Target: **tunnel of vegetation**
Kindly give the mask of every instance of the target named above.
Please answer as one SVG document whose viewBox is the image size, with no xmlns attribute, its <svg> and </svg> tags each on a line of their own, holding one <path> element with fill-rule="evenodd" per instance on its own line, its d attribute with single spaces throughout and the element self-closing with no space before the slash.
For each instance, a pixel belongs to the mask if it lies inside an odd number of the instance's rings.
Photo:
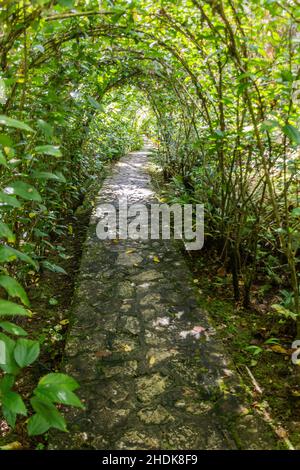
<svg viewBox="0 0 300 470">
<path fill-rule="evenodd" d="M 173 202 L 205 203 L 205 241 L 217 251 L 220 262 L 231 274 L 234 298 L 249 307 L 252 284 L 257 277 L 267 277 L 270 287 L 285 288 L 287 302 L 275 306 L 279 318 L 288 318 L 296 330 L 299 311 L 299 186 L 299 107 L 298 92 L 300 75 L 299 36 L 300 10 L 296 0 L 285 2 L 226 0 L 134 1 L 58 0 L 0 1 L 0 121 L 1 209 L 0 230 L 1 242 L 0 251 L 2 300 L 0 300 L 1 334 L 0 366 L 3 371 L 0 387 L 0 398 L 5 419 L 13 426 L 18 415 L 26 415 L 27 411 L 23 400 L 12 388 L 21 369 L 35 361 L 39 353 L 38 341 L 26 339 L 26 331 L 8 320 L 10 316 L 30 316 L 30 306 L 25 287 L 44 269 L 62 272 L 61 267 L 48 261 L 48 252 L 57 248 L 50 243 L 55 235 L 67 230 L 59 224 L 65 214 L 72 212 L 106 163 L 141 145 L 143 133 L 151 134 L 157 144 L 158 156 L 165 178 L 174 187 Z M 27 407 L 35 412 L 28 422 L 29 434 L 39 434 L 53 426 L 65 430 L 65 424 L 54 404 L 60 402 L 76 406 L 81 405 L 74 392 L 77 383 L 64 375 L 51 373 L 41 379 Z M 65 391 L 64 400 L 58 398 L 61 390 Z"/>
</svg>

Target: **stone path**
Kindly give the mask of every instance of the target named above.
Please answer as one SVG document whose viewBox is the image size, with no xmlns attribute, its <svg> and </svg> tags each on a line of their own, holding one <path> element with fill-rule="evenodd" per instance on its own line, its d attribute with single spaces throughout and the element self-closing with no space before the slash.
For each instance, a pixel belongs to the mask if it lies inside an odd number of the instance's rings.
<svg viewBox="0 0 300 470">
<path fill-rule="evenodd" d="M 130 202 L 150 203 L 154 196 L 146 169 L 150 148 L 146 146 L 142 151 L 130 153 L 117 163 L 111 176 L 106 179 L 98 197 L 88 232 L 75 298 L 72 309 L 73 320 L 66 346 L 65 370 L 81 383 L 79 394 L 86 404 L 86 410 L 70 409 L 66 414 L 71 433 L 52 432 L 50 439 L 50 449 L 79 449 L 265 449 L 276 448 L 276 442 L 267 424 L 257 415 L 253 414 L 246 400 L 244 389 L 209 321 L 207 314 L 197 306 L 197 293 L 189 270 L 181 253 L 173 241 L 99 240 L 96 235 L 97 207 L 102 202 L 116 202 L 121 195 L 127 194 Z"/>
</svg>

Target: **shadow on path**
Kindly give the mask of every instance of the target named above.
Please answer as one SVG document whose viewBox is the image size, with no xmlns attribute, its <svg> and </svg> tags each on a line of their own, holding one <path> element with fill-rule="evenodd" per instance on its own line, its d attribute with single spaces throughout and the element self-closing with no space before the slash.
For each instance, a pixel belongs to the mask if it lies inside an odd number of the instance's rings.
<svg viewBox="0 0 300 470">
<path fill-rule="evenodd" d="M 72 308 L 72 323 L 65 353 L 65 370 L 81 384 L 79 394 L 86 404 L 86 410 L 69 410 L 66 415 L 71 433 L 52 432 L 49 448 L 70 449 L 265 449 L 276 448 L 277 444 L 268 425 L 249 409 L 244 389 L 236 372 L 226 357 L 223 345 L 210 324 L 207 314 L 197 306 L 197 295 L 189 269 L 175 243 L 170 241 L 99 240 L 96 235 L 97 207 L 104 202 L 116 202 L 119 197 L 126 194 L 130 202 L 150 203 L 154 196 L 147 170 L 147 161 L 152 150 L 147 146 L 142 151 L 130 153 L 117 163 L 110 177 L 106 179 L 96 202 L 85 244 L 76 293 Z"/>
</svg>

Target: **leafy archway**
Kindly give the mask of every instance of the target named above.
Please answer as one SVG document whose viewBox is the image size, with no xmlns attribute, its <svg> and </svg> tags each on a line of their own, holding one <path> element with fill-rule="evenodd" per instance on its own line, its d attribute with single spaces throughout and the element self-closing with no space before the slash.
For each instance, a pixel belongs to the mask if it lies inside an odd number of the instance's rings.
<svg viewBox="0 0 300 470">
<path fill-rule="evenodd" d="M 1 1 L 0 59 L 1 145 L 1 235 L 0 260 L 3 268 L 2 287 L 16 302 L 5 299 L 0 314 L 27 314 L 28 300 L 21 284 L 33 269 L 50 268 L 47 258 L 49 235 L 57 230 L 57 223 L 82 195 L 83 182 L 102 169 L 104 160 L 116 158 L 140 143 L 140 126 L 135 125 L 137 110 L 147 102 L 152 111 L 159 157 L 165 176 L 176 188 L 176 200 L 205 203 L 207 239 L 215 246 L 220 262 L 230 274 L 235 299 L 249 307 L 252 285 L 257 276 L 269 278 L 278 288 L 283 286 L 291 290 L 289 305 L 275 305 L 279 315 L 296 321 L 299 314 L 299 147 L 300 142 L 298 89 L 300 73 L 299 40 L 299 6 L 297 1 L 284 2 L 227 0 L 135 1 L 57 0 Z"/>
</svg>

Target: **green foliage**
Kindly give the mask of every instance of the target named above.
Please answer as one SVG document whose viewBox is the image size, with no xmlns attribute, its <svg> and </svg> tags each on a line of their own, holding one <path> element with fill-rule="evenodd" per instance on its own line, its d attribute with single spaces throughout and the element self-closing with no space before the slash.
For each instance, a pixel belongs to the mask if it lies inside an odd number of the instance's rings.
<svg viewBox="0 0 300 470">
<path fill-rule="evenodd" d="M 13 389 L 15 378 L 22 370 L 35 362 L 40 354 L 40 346 L 38 341 L 24 338 L 28 334 L 25 330 L 14 323 L 5 320 L 0 322 L 0 355 L 0 368 L 4 374 L 0 380 L 0 401 L 3 415 L 9 425 L 14 428 L 18 416 L 26 416 L 28 412 L 28 405 L 24 403 L 23 398 Z M 52 373 L 44 377 L 45 385 L 38 385 L 33 391 L 33 396 L 30 401 L 31 406 L 35 413 L 29 418 L 27 426 L 29 435 L 37 435 L 53 427 L 66 431 L 66 424 L 62 415 L 56 408 L 55 404 L 61 404 L 82 407 L 80 400 L 72 391 L 78 387 L 72 379 L 65 375 Z M 23 224 L 23 230 L 30 230 L 30 223 L 33 218 L 36 226 L 36 219 L 34 210 L 41 211 L 45 210 L 41 205 L 34 208 L 34 204 L 42 204 L 42 196 L 34 185 L 18 179 L 12 179 L 11 171 L 8 176 L 10 181 L 3 184 L 4 190 L 0 195 L 2 213 L 0 217 L 11 222 L 9 226 L 5 221 L 0 220 L 0 237 L 4 239 L 9 243 L 16 245 L 17 238 L 10 226 L 15 226 L 18 219 L 19 230 Z M 0 318 L 20 316 L 28 317 L 31 312 L 25 308 L 30 306 L 26 291 L 15 277 L 2 273 L 0 277 L 0 286 L 9 297 L 18 299 L 24 306 L 6 299 L 0 299 Z M 32 257 L 22 250 L 19 242 L 16 248 L 3 244 L 0 248 L 0 262 L 3 266 L 3 270 L 6 271 L 5 266 L 21 261 L 37 270 L 39 265 Z M 63 185 L 66 181 L 61 171 L 51 172 L 33 170 L 30 177 L 37 181 L 52 180 Z M 57 146 L 49 145 L 34 146 L 34 154 L 61 157 L 61 153 Z M 1 124 L 6 126 L 25 131 L 34 131 L 30 127 L 17 120 L 1 116 Z M 44 260 L 41 265 L 59 273 L 66 272 L 61 268 Z M 52 135 L 51 129 L 44 121 L 40 121 L 39 126 L 48 137 Z M 53 381 L 56 376 L 57 384 L 48 390 L 47 380 L 48 376 Z M 2 145 L 13 145 L 11 139 L 2 139 Z M 7 206 L 17 213 L 6 212 Z M 44 193 L 43 182 L 40 186 Z M 24 163 L 26 169 L 27 163 L 25 158 Z M 31 253 L 35 259 L 37 254 Z M 27 211 L 25 204 L 29 203 Z"/>
<path fill-rule="evenodd" d="M 1 125 L 14 128 L 19 129 L 30 132 L 33 132 L 33 129 L 29 126 L 23 122 L 16 119 L 13 119 L 9 117 L 4 115 L 0 115 L 0 125 Z"/>
<path fill-rule="evenodd" d="M 16 375 L 24 368 L 29 366 L 36 361 L 40 352 L 40 346 L 38 341 L 27 339 L 21 337 L 27 335 L 26 331 L 20 327 L 10 322 L 4 321 L 0 321 L 0 327 L 12 336 L 22 336 L 15 340 L 3 333 L 0 333 L 0 368 L 4 372 L 4 376 L 0 380 L 0 402 L 2 406 L 2 412 L 4 417 L 10 426 L 14 427 L 18 415 L 26 416 L 28 411 L 26 406 L 20 394 L 13 390 Z M 58 373 L 50 373 L 42 378 L 37 386 L 34 390 L 30 403 L 35 413 L 29 418 L 27 426 L 29 435 L 36 435 L 45 432 L 52 427 L 57 428 L 63 431 L 67 430 L 65 421 L 63 417 L 56 407 L 55 403 L 79 407 L 83 407 L 79 399 L 73 392 L 79 386 L 74 379 L 66 375 Z M 9 309 L 11 315 L 23 315 L 23 308 L 17 305 L 7 301 L 1 300 L 0 306 L 4 304 L 3 308 L 6 313 Z M 1 309 L 0 315 L 4 315 Z"/>
<path fill-rule="evenodd" d="M 9 186 L 5 188 L 7 192 L 8 191 L 26 200 L 31 201 L 36 201 L 41 202 L 41 197 L 37 190 L 32 186 L 22 181 L 14 181 L 9 184 Z"/>
<path fill-rule="evenodd" d="M 24 4 L 21 15 L 18 1 L 0 7 L 1 30 L 0 43 L 0 182 L 0 256 L 1 316 L 28 315 L 29 302 L 23 286 L 31 272 L 46 268 L 60 275 L 66 274 L 63 268 L 48 259 L 50 253 L 62 256 L 54 240 L 69 233 L 62 220 L 74 216 L 74 210 L 101 174 L 103 165 L 142 145 L 141 133 L 152 136 L 157 146 L 157 157 L 169 186 L 172 202 L 205 204 L 206 236 L 231 274 L 234 297 L 249 306 L 252 282 L 259 278 L 290 293 L 276 309 L 280 317 L 299 319 L 299 210 L 299 72 L 300 56 L 297 27 L 299 15 L 297 2 L 282 3 L 265 0 L 258 2 L 149 1 L 125 2 L 121 0 L 100 2 L 105 14 L 99 14 L 99 2 L 95 0 L 59 0 L 55 2 L 37 0 Z M 23 404 L 12 389 L 16 373 L 37 357 L 38 345 L 24 337 L 26 332 L 5 319 L 0 324 L 2 342 L 5 346 L 1 395 L 4 417 L 13 425 L 17 415 L 24 413 Z M 54 427 L 65 430 L 66 426 L 54 403 L 61 403 L 79 406 L 71 384 L 40 384 L 30 403 L 35 413 L 28 421 L 29 434 L 34 435 Z"/>
<path fill-rule="evenodd" d="M 49 155 L 57 157 L 61 157 L 62 156 L 61 152 L 57 146 L 49 145 L 40 145 L 42 146 L 38 146 L 34 149 L 37 154 L 42 154 Z"/>
</svg>

